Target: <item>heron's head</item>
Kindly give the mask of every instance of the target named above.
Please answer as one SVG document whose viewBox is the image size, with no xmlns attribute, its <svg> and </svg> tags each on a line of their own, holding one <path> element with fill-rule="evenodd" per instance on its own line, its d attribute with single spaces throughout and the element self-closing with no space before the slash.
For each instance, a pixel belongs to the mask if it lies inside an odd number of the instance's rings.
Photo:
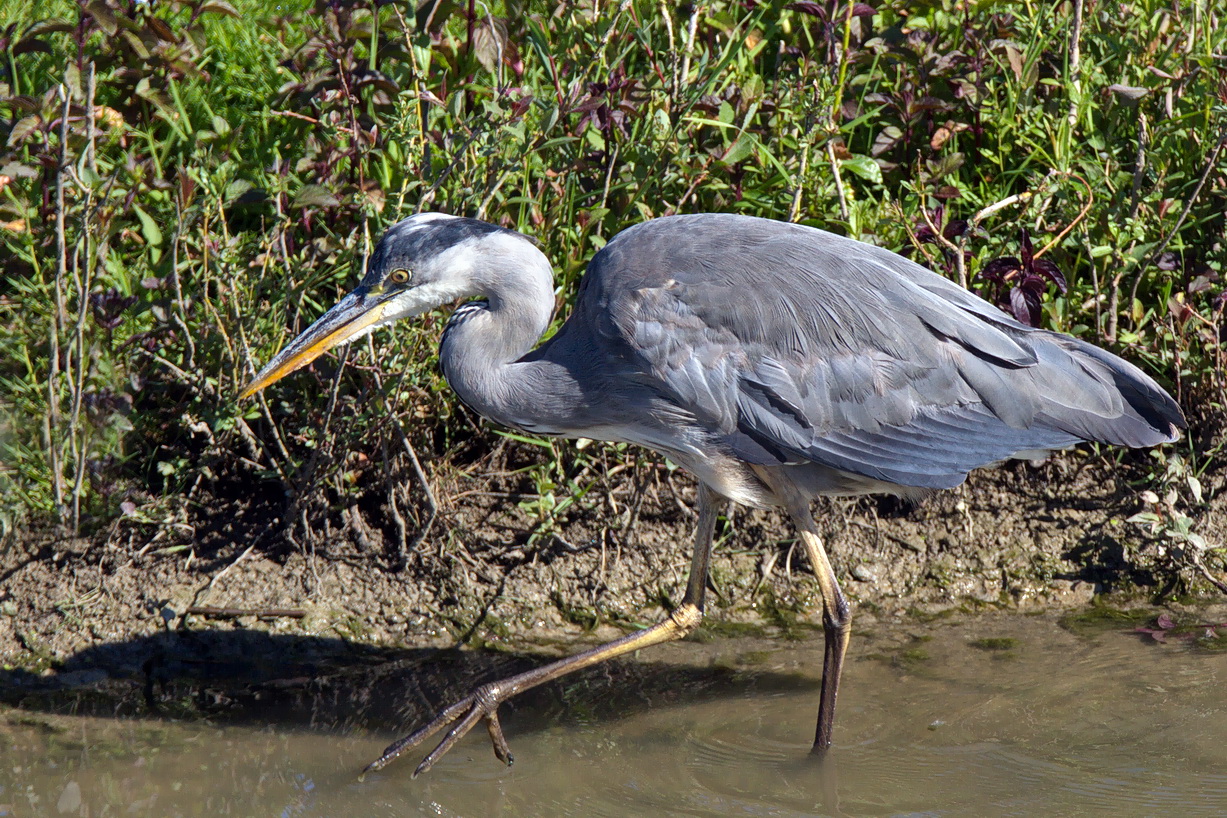
<svg viewBox="0 0 1227 818">
<path fill-rule="evenodd" d="M 388 228 L 371 255 L 364 278 L 358 286 L 278 353 L 243 391 L 240 397 L 247 397 L 316 359 L 329 349 L 358 339 L 379 327 L 462 298 L 484 293 L 489 271 L 532 246 L 530 239 L 516 232 L 477 220 L 438 213 L 422 213 L 410 217 Z"/>
</svg>

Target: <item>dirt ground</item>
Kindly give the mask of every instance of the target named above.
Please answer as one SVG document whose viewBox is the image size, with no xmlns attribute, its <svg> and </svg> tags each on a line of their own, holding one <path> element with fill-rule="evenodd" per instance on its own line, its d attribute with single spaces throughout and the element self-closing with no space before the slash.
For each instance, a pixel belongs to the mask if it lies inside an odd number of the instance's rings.
<svg viewBox="0 0 1227 818">
<path fill-rule="evenodd" d="M 692 488 L 668 474 L 639 485 L 637 505 L 593 502 L 547 533 L 503 491 L 440 493 L 440 512 L 428 534 L 401 559 L 386 546 L 385 508 L 346 509 L 307 546 L 279 534 L 265 498 L 196 501 L 176 528 L 121 523 L 93 540 L 43 538 L 0 552 L 0 702 L 28 705 L 75 690 L 67 709 L 138 710 L 142 707 L 208 709 L 203 693 L 226 699 L 268 684 L 292 687 L 344 665 L 433 661 L 460 644 L 494 649 L 462 652 L 492 667 L 568 651 L 656 621 L 682 596 L 689 567 Z M 963 610 L 1070 610 L 1108 599 L 1114 605 L 1223 599 L 1183 551 L 1128 519 L 1145 505 L 1113 460 L 1073 451 L 1039 465 L 1016 463 L 975 473 L 966 485 L 913 506 L 889 499 L 821 500 L 816 507 L 828 549 L 854 610 L 854 629 L 870 629 L 877 622 Z M 702 640 L 726 634 L 790 637 L 821 631 L 818 590 L 784 520 L 777 514 L 737 508 L 720 528 Z M 1209 503 L 1195 515 L 1195 529 L 1212 547 L 1227 541 L 1227 503 L 1221 474 L 1203 487 Z"/>
</svg>

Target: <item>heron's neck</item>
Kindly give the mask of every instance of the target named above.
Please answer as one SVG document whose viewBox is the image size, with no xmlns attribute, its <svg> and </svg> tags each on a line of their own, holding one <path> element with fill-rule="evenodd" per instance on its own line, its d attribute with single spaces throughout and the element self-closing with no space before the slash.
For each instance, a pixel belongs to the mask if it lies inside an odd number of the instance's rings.
<svg viewBox="0 0 1227 818">
<path fill-rule="evenodd" d="M 487 300 L 462 305 L 452 317 L 441 342 L 440 359 L 445 377 L 463 401 L 484 416 L 509 425 L 516 425 L 514 417 L 508 417 L 522 401 L 522 384 L 512 373 L 513 366 L 534 348 L 548 327 L 553 313 L 554 299 L 552 270 L 546 257 L 532 247 L 502 265 L 492 268 L 489 276 L 475 276 L 480 293 Z"/>
</svg>

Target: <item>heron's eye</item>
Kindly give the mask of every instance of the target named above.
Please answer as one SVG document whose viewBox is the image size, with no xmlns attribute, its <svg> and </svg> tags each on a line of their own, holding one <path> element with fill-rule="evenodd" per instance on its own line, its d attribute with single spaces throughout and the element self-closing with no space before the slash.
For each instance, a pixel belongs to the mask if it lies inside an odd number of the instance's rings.
<svg viewBox="0 0 1227 818">
<path fill-rule="evenodd" d="M 410 271 L 403 269 L 397 269 L 392 271 L 388 278 L 393 284 L 400 285 L 408 283 L 411 277 Z"/>
</svg>

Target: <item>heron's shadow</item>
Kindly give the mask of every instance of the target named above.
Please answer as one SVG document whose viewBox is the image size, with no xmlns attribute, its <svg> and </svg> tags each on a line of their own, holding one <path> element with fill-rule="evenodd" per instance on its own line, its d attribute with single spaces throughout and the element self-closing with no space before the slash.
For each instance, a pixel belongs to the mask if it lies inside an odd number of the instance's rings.
<svg viewBox="0 0 1227 818">
<path fill-rule="evenodd" d="M 210 722 L 293 728 L 343 734 L 358 730 L 401 734 L 427 722 L 439 709 L 468 694 L 477 685 L 539 666 L 553 659 L 530 654 L 485 650 L 433 648 L 380 648 L 358 645 L 339 638 L 283 634 L 240 628 L 168 631 L 151 636 L 91 646 L 59 663 L 52 674 L 20 669 L 0 669 L 0 703 L 38 712 L 132 718 L 206 719 Z M 517 731 L 530 731 L 573 720 L 614 720 L 654 707 L 771 692 L 816 691 L 816 677 L 799 674 L 615 660 L 527 691 L 504 704 L 505 717 L 514 714 Z"/>
</svg>

